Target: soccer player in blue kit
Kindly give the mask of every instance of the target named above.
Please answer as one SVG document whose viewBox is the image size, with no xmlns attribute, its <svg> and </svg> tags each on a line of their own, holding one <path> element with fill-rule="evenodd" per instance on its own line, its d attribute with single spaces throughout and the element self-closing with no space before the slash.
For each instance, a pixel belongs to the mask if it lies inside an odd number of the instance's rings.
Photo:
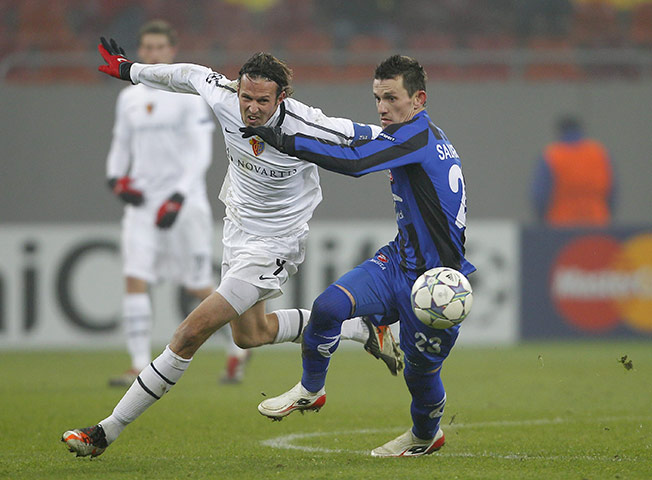
<svg viewBox="0 0 652 480">
<path fill-rule="evenodd" d="M 296 410 L 319 410 L 326 401 L 324 385 L 330 358 L 338 346 L 342 321 L 353 316 L 372 316 L 377 324 L 400 322 L 400 345 L 405 354 L 404 378 L 412 397 L 411 412 L 413 426 L 406 433 L 371 451 L 372 456 L 418 456 L 432 453 L 443 446 L 445 438 L 439 425 L 446 401 L 446 395 L 440 375 L 442 364 L 457 339 L 459 326 L 441 330 L 433 329 L 420 322 L 412 311 L 410 300 L 411 288 L 418 276 L 429 269 L 440 266 L 451 267 L 467 275 L 476 269 L 464 256 L 466 205 L 465 185 L 458 154 L 442 130 L 431 121 L 426 110 L 425 71 L 417 61 L 405 56 L 395 55 L 380 63 L 375 71 L 373 90 L 383 130 L 375 140 L 361 140 L 350 146 L 337 145 L 329 141 L 300 134 L 284 135 L 279 127 L 258 126 L 241 128 L 245 137 L 254 135 L 283 152 L 335 172 L 357 177 L 368 173 L 389 169 L 399 235 L 371 258 L 342 276 L 314 301 L 311 318 L 303 338 L 303 373 L 301 381 L 285 394 L 263 401 L 258 407 L 260 413 L 274 419 L 280 419 Z"/>
</svg>

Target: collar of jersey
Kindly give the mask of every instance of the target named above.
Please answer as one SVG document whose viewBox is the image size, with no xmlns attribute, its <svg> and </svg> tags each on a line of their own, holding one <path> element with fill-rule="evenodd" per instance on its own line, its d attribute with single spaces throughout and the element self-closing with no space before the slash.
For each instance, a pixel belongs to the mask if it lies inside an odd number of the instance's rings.
<svg viewBox="0 0 652 480">
<path fill-rule="evenodd" d="M 409 125 L 422 118 L 423 116 L 429 123 L 429 117 L 425 109 L 414 115 L 411 119 L 410 119 L 402 123 L 395 123 L 389 125 L 382 131 L 388 134 L 392 134 L 404 126 Z"/>
<path fill-rule="evenodd" d="M 286 113 L 285 103 L 286 102 L 282 101 L 279 106 L 276 112 L 270 118 L 265 126 L 271 126 L 272 123 L 276 127 L 280 127 L 284 121 Z"/>
<path fill-rule="evenodd" d="M 414 115 L 414 116 L 412 120 L 414 120 L 420 117 L 424 116 L 428 117 L 426 108 Z"/>
</svg>

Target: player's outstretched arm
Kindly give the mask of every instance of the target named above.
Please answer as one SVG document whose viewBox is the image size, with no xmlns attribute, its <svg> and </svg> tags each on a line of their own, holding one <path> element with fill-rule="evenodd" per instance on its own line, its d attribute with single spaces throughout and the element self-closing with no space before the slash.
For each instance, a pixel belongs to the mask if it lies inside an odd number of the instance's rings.
<svg viewBox="0 0 652 480">
<path fill-rule="evenodd" d="M 334 172 L 357 177 L 376 171 L 393 168 L 411 163 L 418 163 L 424 157 L 416 153 L 427 144 L 428 132 L 422 131 L 410 136 L 404 140 L 392 130 L 392 136 L 382 131 L 375 140 L 362 141 L 350 146 L 339 144 L 318 138 L 301 134 L 291 135 L 283 134 L 280 127 L 268 127 L 264 126 L 239 128 L 245 138 L 256 135 L 265 142 L 284 153 L 315 164 L 321 167 Z"/>
<path fill-rule="evenodd" d="M 132 61 L 127 58 L 125 52 L 114 39 L 107 40 L 101 36 L 101 42 L 97 47 L 107 65 L 101 65 L 98 70 L 119 79 L 130 81 L 135 84 L 142 83 L 155 89 L 181 93 L 201 94 L 200 88 L 206 84 L 208 76 L 213 73 L 211 69 L 199 65 L 182 63 L 168 64 L 144 64 Z"/>
</svg>

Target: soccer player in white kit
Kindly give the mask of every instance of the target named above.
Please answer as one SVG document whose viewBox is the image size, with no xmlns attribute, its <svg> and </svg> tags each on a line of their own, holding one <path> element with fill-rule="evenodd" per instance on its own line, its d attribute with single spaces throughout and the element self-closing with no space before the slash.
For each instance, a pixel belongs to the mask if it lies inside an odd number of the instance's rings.
<svg viewBox="0 0 652 480">
<path fill-rule="evenodd" d="M 235 342 L 243 348 L 299 340 L 310 311 L 300 309 L 280 310 L 266 315 L 264 301 L 282 294 L 282 286 L 303 260 L 309 220 L 321 197 L 317 167 L 281 153 L 254 139 L 242 139 L 239 129 L 244 126 L 283 126 L 285 132 L 307 134 L 342 143 L 375 137 L 381 129 L 338 118 L 327 117 L 321 111 L 289 98 L 291 72 L 284 63 L 265 53 L 254 54 L 241 68 L 237 81 L 232 81 L 206 67 L 190 64 L 148 65 L 131 62 L 112 39 L 110 43 L 103 39 L 99 49 L 107 64 L 99 70 L 115 77 L 168 91 L 200 95 L 211 106 L 223 129 L 229 167 L 220 197 L 226 205 L 226 216 L 224 220 L 222 280 L 220 286 L 181 323 L 164 352 L 145 368 L 108 417 L 95 426 L 67 431 L 61 437 L 70 450 L 80 456 L 98 456 L 116 439 L 123 429 L 170 389 L 183 374 L 197 349 L 220 327 L 230 322 Z M 394 375 L 402 368 L 400 354 L 388 328 L 375 328 L 368 319 L 353 319 L 345 322 L 342 337 L 365 343 L 365 349 L 385 362 Z"/>
<path fill-rule="evenodd" d="M 212 259 L 213 225 L 211 209 L 206 194 L 205 176 L 211 161 L 214 124 L 207 104 L 201 97 L 175 94 L 141 85 L 131 85 L 120 92 L 117 102 L 113 138 L 107 160 L 107 175 L 112 191 L 125 202 L 121 243 L 126 290 L 122 306 L 124 328 L 132 367 L 121 375 L 108 380 L 111 386 L 130 386 L 151 360 L 152 307 L 148 287 L 162 279 L 168 279 L 183 285 L 189 295 L 201 301 L 213 292 Z M 140 29 L 138 55 L 144 64 L 169 63 L 173 61 L 177 51 L 177 34 L 167 22 L 155 20 L 147 23 Z M 241 375 L 247 352 L 236 346 L 229 333 L 228 361 L 223 379 L 234 381 Z"/>
</svg>

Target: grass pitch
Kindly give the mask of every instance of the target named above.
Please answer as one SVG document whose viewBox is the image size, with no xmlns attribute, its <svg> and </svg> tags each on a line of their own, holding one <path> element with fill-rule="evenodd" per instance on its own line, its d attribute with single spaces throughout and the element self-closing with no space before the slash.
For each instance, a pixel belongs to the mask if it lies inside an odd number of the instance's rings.
<svg viewBox="0 0 652 480">
<path fill-rule="evenodd" d="M 269 478 L 306 479 L 648 479 L 652 478 L 652 345 L 648 343 L 606 343 L 530 344 L 509 348 L 455 348 L 442 371 L 449 401 L 442 423 L 448 442 L 441 451 L 430 456 L 408 459 L 380 459 L 369 457 L 368 451 L 404 432 L 410 424 L 408 393 L 401 377 L 391 377 L 381 363 L 359 349 L 341 350 L 333 359 L 327 383 L 328 401 L 321 413 L 294 414 L 278 423 L 260 416 L 255 408 L 264 395 L 276 395 L 293 386 L 300 377 L 300 351 L 270 347 L 254 351 L 244 384 L 224 387 L 216 382 L 225 360 L 222 351 L 201 351 L 177 386 L 127 429 L 103 455 L 95 459 L 73 457 L 59 440 L 63 430 L 95 424 L 109 413 L 123 392 L 106 387 L 106 380 L 127 364 L 126 354 L 107 352 L 66 353 L 46 352 L 0 352 L 0 479 L 265 479 Z"/>
</svg>

